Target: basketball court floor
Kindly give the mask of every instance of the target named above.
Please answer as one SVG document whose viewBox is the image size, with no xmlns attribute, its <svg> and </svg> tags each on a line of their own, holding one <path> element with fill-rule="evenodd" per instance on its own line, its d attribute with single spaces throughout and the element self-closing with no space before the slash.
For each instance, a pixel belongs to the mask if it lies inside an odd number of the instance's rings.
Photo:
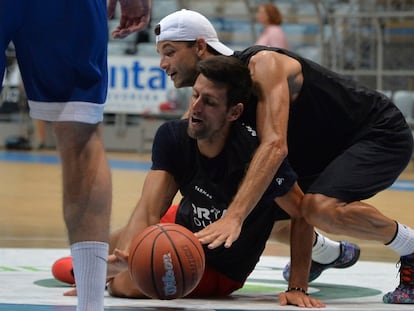
<svg viewBox="0 0 414 311">
<path fill-rule="evenodd" d="M 0 271 L 0 311 L 76 311 L 76 297 L 67 297 L 62 294 L 71 289 L 69 285 L 56 281 L 51 274 L 51 267 L 54 261 L 69 254 L 61 212 L 61 194 L 59 162 L 54 152 L 29 152 L 25 153 L 0 151 L 0 170 L 2 174 L 0 181 Z M 352 267 L 345 269 L 331 269 L 326 271 L 316 280 L 310 284 L 309 292 L 326 303 L 324 310 L 414 310 L 414 305 L 391 305 L 382 303 L 383 294 L 394 289 L 399 281 L 398 269 L 396 265 L 398 258 L 384 247 L 370 242 L 347 239 L 359 244 L 361 248 L 361 259 Z M 105 310 L 179 311 L 199 310 L 204 311 L 298 310 L 293 306 L 280 306 L 276 295 L 286 289 L 287 284 L 282 277 L 282 269 L 288 261 L 288 247 L 277 243 L 270 243 L 244 288 L 227 298 L 219 299 L 180 299 L 167 301 L 148 299 L 139 300 L 115 298 L 105 295 Z M 145 173 L 149 168 L 148 155 L 127 154 L 108 154 L 113 172 L 114 195 L 112 229 L 116 229 L 125 224 L 140 195 L 140 191 Z M 411 207 L 414 201 L 414 170 L 411 163 L 399 180 L 388 190 L 369 200 L 388 216 L 414 227 L 414 216 Z M 337 239 L 344 239 L 344 237 L 331 237 Z"/>
</svg>

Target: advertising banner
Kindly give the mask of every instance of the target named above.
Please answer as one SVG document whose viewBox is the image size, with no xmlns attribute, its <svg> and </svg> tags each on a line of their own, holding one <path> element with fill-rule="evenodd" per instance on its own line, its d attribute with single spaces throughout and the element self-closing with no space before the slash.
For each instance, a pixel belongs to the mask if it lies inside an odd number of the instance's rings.
<svg viewBox="0 0 414 311">
<path fill-rule="evenodd" d="M 165 72 L 159 66 L 159 57 L 115 56 L 110 55 L 108 59 L 108 94 L 105 112 L 110 113 L 143 114 L 161 114 L 160 106 L 164 103 L 171 101 L 176 91 L 172 82 Z"/>
</svg>

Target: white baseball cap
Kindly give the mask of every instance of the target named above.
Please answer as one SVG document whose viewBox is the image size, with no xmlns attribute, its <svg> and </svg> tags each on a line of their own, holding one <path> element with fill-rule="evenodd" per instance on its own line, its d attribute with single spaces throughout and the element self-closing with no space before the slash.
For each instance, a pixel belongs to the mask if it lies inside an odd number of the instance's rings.
<svg viewBox="0 0 414 311">
<path fill-rule="evenodd" d="M 234 51 L 219 41 L 217 34 L 213 26 L 207 18 L 198 12 L 184 9 L 169 14 L 161 20 L 156 27 L 156 30 L 159 25 L 159 34 L 156 34 L 156 42 L 163 41 L 193 41 L 200 37 L 205 39 L 206 43 L 219 53 L 228 56 L 233 55 Z"/>
</svg>

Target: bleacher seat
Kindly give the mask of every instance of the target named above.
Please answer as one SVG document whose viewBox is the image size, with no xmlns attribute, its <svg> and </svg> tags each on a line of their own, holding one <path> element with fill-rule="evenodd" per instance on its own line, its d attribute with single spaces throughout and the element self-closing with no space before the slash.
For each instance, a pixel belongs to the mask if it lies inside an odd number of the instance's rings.
<svg viewBox="0 0 414 311">
<path fill-rule="evenodd" d="M 402 90 L 398 90 L 394 92 L 393 96 L 393 100 L 396 105 L 401 111 L 406 119 L 411 128 L 414 130 L 414 91 Z"/>
<path fill-rule="evenodd" d="M 392 98 L 397 107 L 400 109 L 404 116 L 412 131 L 414 138 L 414 91 L 400 90 L 396 91 L 395 91 Z M 413 162 L 414 160 L 414 153 L 413 151 L 412 160 Z"/>
<path fill-rule="evenodd" d="M 386 96 L 391 99 L 392 99 L 392 96 L 393 94 L 391 90 L 378 90 L 378 91 Z"/>
</svg>

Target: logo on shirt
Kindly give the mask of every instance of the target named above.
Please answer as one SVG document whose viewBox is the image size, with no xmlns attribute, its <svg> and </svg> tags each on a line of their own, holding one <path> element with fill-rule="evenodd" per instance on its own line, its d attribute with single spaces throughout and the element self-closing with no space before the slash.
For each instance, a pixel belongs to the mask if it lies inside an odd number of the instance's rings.
<svg viewBox="0 0 414 311">
<path fill-rule="evenodd" d="M 211 200 L 213 199 L 213 196 L 207 192 L 207 191 L 200 187 L 196 185 L 195 184 L 194 188 L 196 191 L 204 195 Z"/>
<path fill-rule="evenodd" d="M 250 126 L 249 125 L 245 125 L 245 126 L 247 130 L 251 135 L 252 136 L 256 137 L 257 135 L 256 131 Z"/>
<path fill-rule="evenodd" d="M 198 227 L 203 228 L 214 222 L 219 219 L 225 214 L 226 210 L 221 210 L 212 206 L 209 208 L 202 207 L 198 206 L 193 203 L 191 204 L 193 211 L 193 220 L 194 224 Z"/>
<path fill-rule="evenodd" d="M 283 184 L 284 180 L 284 178 L 277 177 L 276 179 L 275 177 L 275 179 L 276 182 L 279 186 Z"/>
</svg>

